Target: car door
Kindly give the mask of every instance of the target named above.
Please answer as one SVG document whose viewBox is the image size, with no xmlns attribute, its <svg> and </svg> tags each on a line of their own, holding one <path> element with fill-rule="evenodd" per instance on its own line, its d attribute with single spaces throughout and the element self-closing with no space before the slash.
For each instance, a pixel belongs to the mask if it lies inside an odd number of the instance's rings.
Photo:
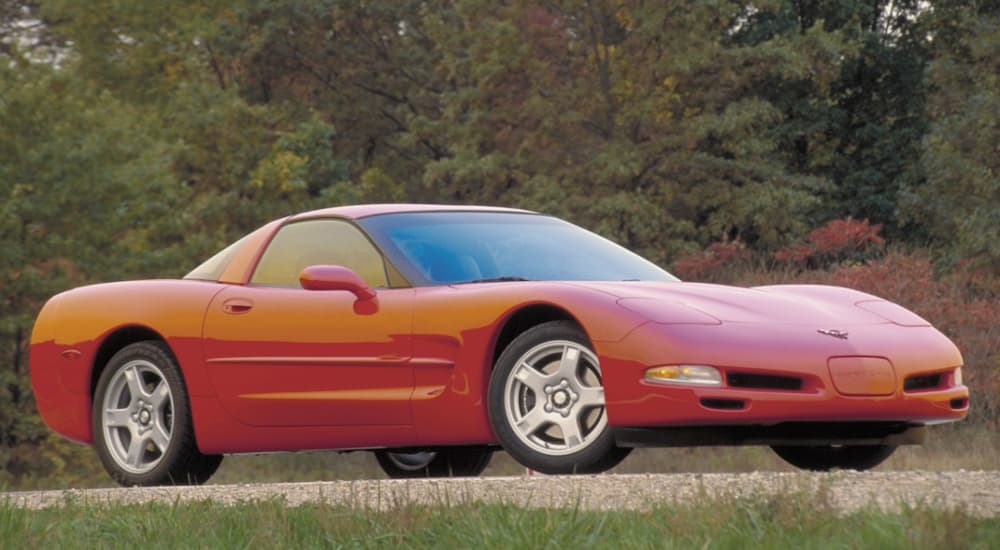
<svg viewBox="0 0 1000 550">
<path fill-rule="evenodd" d="M 232 285 L 215 296 L 206 313 L 203 332 L 207 370 L 223 406 L 244 424 L 262 426 L 411 425 L 412 421 L 409 400 L 413 390 L 413 374 L 410 366 L 413 288 L 388 289 L 384 259 L 363 233 L 349 221 L 337 219 L 316 219 L 291 223 L 280 228 L 261 257 L 248 285 Z M 352 269 L 378 292 L 373 300 L 361 300 L 351 292 L 339 290 L 304 290 L 298 283 L 298 274 L 309 265 L 341 265 Z"/>
</svg>

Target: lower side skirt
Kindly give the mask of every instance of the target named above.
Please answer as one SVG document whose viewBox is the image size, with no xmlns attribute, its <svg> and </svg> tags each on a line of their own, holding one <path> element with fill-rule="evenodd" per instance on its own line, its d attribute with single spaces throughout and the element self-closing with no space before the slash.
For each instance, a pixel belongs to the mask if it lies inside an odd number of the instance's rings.
<svg viewBox="0 0 1000 550">
<path fill-rule="evenodd" d="M 673 447 L 706 446 L 771 445 L 794 446 L 855 445 L 896 445 L 922 444 L 926 438 L 926 426 L 900 422 L 788 422 L 772 425 L 721 425 L 639 428 L 615 428 L 616 444 L 621 447 Z"/>
</svg>

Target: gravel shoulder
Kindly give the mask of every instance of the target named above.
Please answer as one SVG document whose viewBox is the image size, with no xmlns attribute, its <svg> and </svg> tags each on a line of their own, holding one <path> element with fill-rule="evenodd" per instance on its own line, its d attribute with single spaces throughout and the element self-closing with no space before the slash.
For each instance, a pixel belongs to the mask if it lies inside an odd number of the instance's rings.
<svg viewBox="0 0 1000 550">
<path fill-rule="evenodd" d="M 897 510 L 904 505 L 926 505 L 948 509 L 961 508 L 977 516 L 1000 517 L 1000 471 L 959 471 L 942 472 L 915 471 L 810 473 L 804 472 L 761 472 L 730 474 L 665 474 L 566 476 L 541 476 L 408 480 L 380 480 L 222 485 L 188 487 L 125 488 L 0 493 L 0 500 L 14 505 L 35 509 L 57 506 L 70 502 L 97 504 L 121 504 L 211 500 L 226 504 L 278 498 L 292 506 L 314 502 L 325 502 L 331 505 L 383 510 L 412 504 L 459 505 L 475 502 L 498 502 L 530 507 L 578 507 L 586 509 L 620 509 L 647 510 L 659 505 L 708 497 L 734 498 L 772 495 L 781 492 L 807 493 L 825 491 L 831 505 L 846 513 L 873 503 L 886 510 Z"/>
</svg>

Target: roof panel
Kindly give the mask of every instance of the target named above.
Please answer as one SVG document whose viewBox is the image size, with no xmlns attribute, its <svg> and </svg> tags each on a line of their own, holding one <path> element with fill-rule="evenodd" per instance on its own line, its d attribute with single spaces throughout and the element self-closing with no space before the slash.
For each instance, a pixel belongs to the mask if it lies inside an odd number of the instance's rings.
<svg viewBox="0 0 1000 550">
<path fill-rule="evenodd" d="M 294 215 L 290 219 L 295 220 L 318 217 L 342 217 L 357 219 L 375 215 L 395 213 L 445 211 L 476 211 L 532 213 L 526 210 L 499 207 L 456 205 L 430 204 L 373 204 L 342 206 L 310 211 Z"/>
</svg>

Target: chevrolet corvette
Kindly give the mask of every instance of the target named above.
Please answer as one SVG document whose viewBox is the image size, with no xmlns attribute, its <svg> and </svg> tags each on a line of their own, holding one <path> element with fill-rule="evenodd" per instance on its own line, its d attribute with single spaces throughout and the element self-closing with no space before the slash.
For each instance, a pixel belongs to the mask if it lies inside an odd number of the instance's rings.
<svg viewBox="0 0 1000 550">
<path fill-rule="evenodd" d="M 962 356 L 953 343 L 923 318 L 887 300 L 846 288 L 812 285 L 782 285 L 745 288 L 685 282 L 622 247 L 561 219 L 527 211 L 499 208 L 393 204 L 349 206 L 302 213 L 268 223 L 229 246 L 180 279 L 115 282 L 75 288 L 52 297 L 40 311 L 31 337 L 30 362 L 33 389 L 41 416 L 59 435 L 92 445 L 112 478 L 123 485 L 202 484 L 218 469 L 224 454 L 311 450 L 370 450 L 389 477 L 480 475 L 496 450 L 503 449 L 528 468 L 545 473 L 598 473 L 616 466 L 635 446 L 768 445 L 784 460 L 801 469 L 869 469 L 883 462 L 899 445 L 923 442 L 927 426 L 959 420 L 969 412 L 969 392 L 961 380 Z"/>
</svg>

